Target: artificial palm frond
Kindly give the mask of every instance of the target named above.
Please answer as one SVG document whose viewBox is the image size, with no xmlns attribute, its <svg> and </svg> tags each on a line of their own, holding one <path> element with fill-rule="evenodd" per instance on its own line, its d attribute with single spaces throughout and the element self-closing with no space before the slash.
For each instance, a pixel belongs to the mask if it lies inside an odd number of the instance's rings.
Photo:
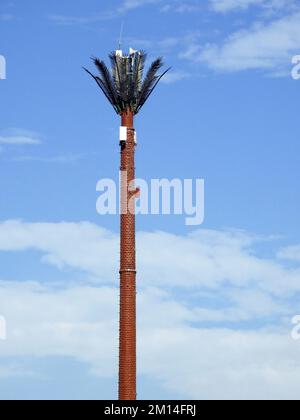
<svg viewBox="0 0 300 420">
<path fill-rule="evenodd" d="M 163 65 L 163 63 L 162 58 L 159 58 L 153 62 L 149 69 L 145 79 L 142 86 L 141 91 L 138 97 L 137 107 L 139 109 L 143 106 L 147 99 L 147 97 L 149 93 L 154 86 L 159 77 L 157 73 Z"/>
<path fill-rule="evenodd" d="M 142 83 L 144 71 L 145 64 L 147 56 L 146 52 L 141 51 L 136 57 L 134 60 L 132 68 L 132 70 L 131 92 L 130 92 L 132 97 L 138 97 L 140 91 L 141 91 L 142 87 Z"/>
<path fill-rule="evenodd" d="M 104 62 L 96 58 L 92 60 L 94 61 L 94 63 L 98 69 L 99 72 L 101 76 L 101 79 L 107 90 L 110 94 L 114 102 L 118 101 L 117 100 L 117 94 L 114 83 L 109 70 Z"/>
<path fill-rule="evenodd" d="M 167 69 L 163 74 L 158 75 L 159 70 L 162 68 L 163 64 L 162 58 L 159 58 L 153 62 L 148 71 L 144 80 L 143 79 L 145 65 L 147 54 L 143 51 L 131 51 L 129 55 L 123 56 L 121 51 L 114 52 L 109 55 L 111 63 L 112 71 L 110 72 L 105 63 L 95 57 L 93 60 L 100 74 L 100 77 L 92 74 L 89 70 L 85 69 L 93 78 L 101 89 L 118 114 L 121 114 L 129 109 L 136 114 L 139 112 L 161 79 L 170 69 Z"/>
</svg>

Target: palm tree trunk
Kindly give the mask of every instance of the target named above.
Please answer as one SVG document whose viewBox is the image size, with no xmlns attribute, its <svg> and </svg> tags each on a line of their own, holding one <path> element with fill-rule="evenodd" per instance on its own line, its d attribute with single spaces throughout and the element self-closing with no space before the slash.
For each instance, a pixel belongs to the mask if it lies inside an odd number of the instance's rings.
<svg viewBox="0 0 300 420">
<path fill-rule="evenodd" d="M 135 231 L 135 219 L 134 198 L 136 191 L 131 190 L 134 185 L 135 175 L 135 150 L 134 117 L 133 112 L 129 111 L 122 114 L 122 126 L 127 127 L 127 141 L 121 144 L 121 177 L 121 254 L 120 277 L 120 320 L 119 375 L 119 400 L 136 400 L 136 254 Z"/>
</svg>

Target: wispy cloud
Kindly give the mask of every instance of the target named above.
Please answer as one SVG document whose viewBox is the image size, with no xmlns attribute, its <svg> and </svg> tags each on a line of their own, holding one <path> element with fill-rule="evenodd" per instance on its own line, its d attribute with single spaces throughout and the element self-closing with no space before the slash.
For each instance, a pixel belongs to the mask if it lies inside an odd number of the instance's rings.
<svg viewBox="0 0 300 420">
<path fill-rule="evenodd" d="M 68 164 L 77 162 L 83 158 L 85 156 L 82 154 L 66 154 L 66 155 L 48 156 L 48 157 L 28 155 L 15 157 L 11 159 L 12 161 L 17 162 L 30 162 L 51 163 L 64 164 Z"/>
<path fill-rule="evenodd" d="M 70 26 L 73 25 L 83 25 L 88 24 L 95 23 L 112 19 L 116 16 L 116 12 L 112 11 L 108 11 L 106 12 L 102 12 L 101 14 L 97 14 L 89 16 L 75 16 L 61 15 L 53 14 L 48 16 L 48 19 L 54 23 L 60 25 Z"/>
<path fill-rule="evenodd" d="M 178 46 L 181 41 L 182 40 L 178 37 L 170 37 L 172 36 L 161 39 L 154 39 L 136 38 L 128 37 L 124 40 L 128 43 L 133 45 L 137 48 L 151 49 L 155 47 L 156 52 L 159 53 L 169 51 L 177 46 Z"/>
<path fill-rule="evenodd" d="M 300 292 L 300 267 L 291 268 L 275 256 L 272 260 L 255 257 L 255 248 L 263 241 L 273 241 L 273 238 L 260 238 L 241 231 L 229 230 L 225 231 L 209 230 L 200 230 L 185 236 L 175 235 L 164 232 L 150 233 L 141 231 L 138 235 L 140 265 L 143 272 L 143 282 L 144 286 L 175 287 L 181 287 L 185 289 L 204 288 L 214 290 L 222 286 L 247 289 L 251 290 L 254 286 L 265 293 L 283 297 L 286 293 L 290 294 Z M 44 261 L 62 267 L 67 266 L 80 269 L 98 278 L 100 282 L 108 282 L 106 274 L 110 273 L 117 261 L 118 249 L 118 237 L 111 232 L 90 223 L 25 223 L 18 221 L 8 221 L 0 225 L 0 251 L 15 251 L 35 249 L 42 252 Z M 154 265 L 160 274 L 156 281 L 152 274 Z M 67 247 L 65 238 L 69 238 Z M 181 261 L 189 261 L 188 265 Z M 89 253 L 81 252 L 88 249 Z"/>
<path fill-rule="evenodd" d="M 36 133 L 24 130 L 15 129 L 11 129 L 4 132 L 0 133 L 0 145 L 20 146 L 23 145 L 36 145 L 41 144 L 41 140 L 40 136 Z"/>
<path fill-rule="evenodd" d="M 251 6 L 256 5 L 260 5 L 264 4 L 267 0 L 210 0 L 212 10 L 223 13 L 228 12 L 234 10 L 245 10 Z"/>
<path fill-rule="evenodd" d="M 92 15 L 86 16 L 60 15 L 56 14 L 48 15 L 48 19 L 54 23 L 60 25 L 70 26 L 73 25 L 83 25 L 95 23 L 112 19 L 116 18 L 125 13 L 140 7 L 150 4 L 158 3 L 163 0 L 125 0 L 120 6 L 114 9 L 109 9 L 100 13 L 96 13 Z"/>
<path fill-rule="evenodd" d="M 253 6 L 259 6 L 271 10 L 285 9 L 286 10 L 291 7 L 295 5 L 295 0 L 210 0 L 212 10 L 218 12 L 225 13 L 233 11 L 244 11 Z"/>
<path fill-rule="evenodd" d="M 0 136 L 0 144 L 11 145 L 33 145 L 40 144 L 40 140 L 28 137 L 22 136 L 12 136 L 6 137 Z"/>
<path fill-rule="evenodd" d="M 192 75 L 186 72 L 182 71 L 170 71 L 170 72 L 166 74 L 162 80 L 162 83 L 168 84 L 172 84 L 189 78 L 193 76 Z"/>
<path fill-rule="evenodd" d="M 53 14 L 48 16 L 48 19 L 53 22 L 60 25 L 82 25 L 95 23 L 116 18 L 126 13 L 145 6 L 159 4 L 163 2 L 163 0 L 124 0 L 119 7 L 117 7 L 114 9 L 109 9 L 103 12 L 88 16 L 77 16 L 63 15 Z M 198 6 L 190 4 L 187 2 L 184 3 L 178 0 L 173 3 L 175 3 L 175 7 L 170 4 L 162 8 L 162 12 L 170 11 L 179 12 L 179 13 L 195 11 L 198 7 Z"/>
<path fill-rule="evenodd" d="M 201 63 L 216 71 L 227 72 L 231 72 L 247 70 L 263 70 L 269 73 L 284 74 L 282 71 L 289 68 L 292 55 L 299 50 L 300 40 L 300 13 L 298 12 L 267 23 L 259 22 L 253 25 L 248 29 L 238 31 L 230 35 L 224 42 L 204 45 L 197 43 L 190 44 L 185 52 L 181 54 L 181 58 L 189 59 L 195 62 Z"/>
<path fill-rule="evenodd" d="M 192 32 L 188 32 L 183 34 L 179 34 L 162 38 L 161 39 L 155 38 L 151 39 L 139 38 L 134 38 L 130 37 L 126 38 L 126 42 L 135 46 L 138 48 L 150 49 L 155 48 L 155 51 L 159 54 L 163 54 L 175 52 L 177 57 L 179 51 L 183 50 L 187 45 L 191 45 L 198 40 L 199 33 L 197 30 Z"/>
<path fill-rule="evenodd" d="M 204 5 L 203 3 L 195 2 L 182 2 L 176 3 L 178 2 L 172 2 L 161 7 L 160 11 L 163 13 L 173 12 L 174 13 L 191 13 L 200 11 L 204 9 Z"/>
<path fill-rule="evenodd" d="M 278 258 L 282 259 L 296 262 L 300 262 L 300 245 L 296 245 L 294 246 L 290 246 L 283 249 L 279 251 L 278 256 Z"/>
<path fill-rule="evenodd" d="M 120 8 L 119 9 L 120 12 L 123 12 L 131 10 L 144 6 L 151 4 L 159 3 L 163 0 L 124 0 Z"/>
<path fill-rule="evenodd" d="M 121 12 L 125 12 L 149 5 L 156 5 L 160 6 L 160 11 L 163 12 L 188 13 L 203 10 L 203 2 L 198 0 L 174 0 L 161 6 L 159 5 L 166 2 L 163 0 L 124 0 L 119 10 Z"/>
<path fill-rule="evenodd" d="M 36 154 L 25 154 L 24 150 L 21 146 L 33 146 L 42 144 L 42 137 L 37 133 L 32 131 L 17 129 L 9 129 L 0 133 L 0 145 L 5 151 L 5 148 L 14 147 L 14 150 L 19 147 L 23 152 L 16 155 L 9 156 L 5 159 L 10 162 L 29 162 L 61 164 L 70 164 L 75 163 L 85 157 L 84 153 L 78 154 L 60 154 L 52 156 L 43 156 Z"/>
<path fill-rule="evenodd" d="M 192 13 L 203 9 L 203 4 L 199 3 L 198 0 L 188 0 L 184 1 L 178 0 L 173 0 L 173 2 L 162 6 L 163 0 L 124 0 L 119 6 L 113 9 L 109 9 L 100 13 L 96 13 L 88 16 L 82 16 L 66 15 L 54 14 L 48 15 L 47 18 L 55 24 L 68 26 L 73 25 L 83 25 L 95 23 L 116 18 L 135 10 L 146 6 L 157 5 L 160 12 L 165 13 L 169 12 L 180 13 Z"/>
</svg>

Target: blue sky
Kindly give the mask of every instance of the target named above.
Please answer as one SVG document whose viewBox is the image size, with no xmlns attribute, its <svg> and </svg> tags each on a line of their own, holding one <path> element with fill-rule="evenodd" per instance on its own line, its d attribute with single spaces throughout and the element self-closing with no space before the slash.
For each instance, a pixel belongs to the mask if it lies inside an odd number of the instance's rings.
<svg viewBox="0 0 300 420">
<path fill-rule="evenodd" d="M 98 216 L 95 209 L 97 197 L 96 184 L 100 178 L 117 178 L 119 162 L 118 137 L 119 119 L 93 83 L 82 70 L 82 65 L 92 67 L 90 56 L 104 57 L 117 46 L 121 25 L 124 21 L 123 46 L 148 50 L 149 59 L 162 55 L 173 70 L 159 87 L 136 120 L 139 142 L 137 153 L 137 175 L 143 178 L 204 178 L 206 185 L 205 223 L 198 229 L 186 227 L 182 216 L 141 216 L 138 220 L 139 234 L 139 392 L 140 398 L 297 398 L 300 374 L 299 343 L 290 339 L 291 318 L 299 312 L 300 269 L 299 180 L 298 102 L 300 82 L 291 79 L 292 57 L 300 54 L 300 8 L 294 0 L 166 0 L 57 1 L 2 1 L 0 8 L 0 53 L 7 61 L 7 80 L 0 80 L 1 110 L 0 133 L 1 191 L 0 222 L 0 312 L 7 320 L 8 340 L 0 343 L 0 398 L 114 398 L 116 394 L 118 216 Z"/>
</svg>

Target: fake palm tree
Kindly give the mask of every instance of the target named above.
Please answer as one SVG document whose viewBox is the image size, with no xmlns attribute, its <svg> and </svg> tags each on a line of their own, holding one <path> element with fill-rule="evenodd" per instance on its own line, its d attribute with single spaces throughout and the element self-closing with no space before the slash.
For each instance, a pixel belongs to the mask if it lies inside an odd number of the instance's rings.
<svg viewBox="0 0 300 420">
<path fill-rule="evenodd" d="M 119 356 L 119 400 L 136 400 L 136 252 L 135 229 L 135 199 L 139 193 L 135 186 L 135 153 L 136 137 L 134 127 L 134 116 L 139 112 L 154 90 L 161 79 L 170 69 L 168 69 L 161 74 L 158 73 L 163 66 L 162 58 L 158 58 L 152 64 L 144 77 L 145 64 L 147 55 L 144 51 L 135 51 L 131 49 L 129 55 L 123 55 L 122 51 L 118 50 L 110 55 L 111 71 L 107 68 L 105 63 L 97 58 L 92 59 L 98 70 L 99 75 L 92 74 L 89 70 L 84 69 L 90 74 L 113 107 L 117 114 L 121 116 L 120 144 L 121 148 L 121 249 L 120 276 L 120 333 Z"/>
<path fill-rule="evenodd" d="M 112 71 L 110 72 L 105 63 L 97 58 L 93 58 L 94 63 L 99 71 L 99 75 L 92 74 L 89 70 L 85 69 L 94 79 L 109 101 L 117 113 L 121 115 L 125 112 L 131 111 L 133 115 L 137 115 L 149 97 L 152 93 L 162 77 L 170 70 L 168 69 L 163 74 L 158 75 L 159 70 L 163 67 L 162 57 L 155 60 L 148 71 L 144 80 L 143 79 L 145 65 L 147 54 L 143 51 L 137 51 L 131 50 L 129 56 L 123 56 L 122 52 L 119 50 L 109 55 L 111 61 Z"/>
</svg>

